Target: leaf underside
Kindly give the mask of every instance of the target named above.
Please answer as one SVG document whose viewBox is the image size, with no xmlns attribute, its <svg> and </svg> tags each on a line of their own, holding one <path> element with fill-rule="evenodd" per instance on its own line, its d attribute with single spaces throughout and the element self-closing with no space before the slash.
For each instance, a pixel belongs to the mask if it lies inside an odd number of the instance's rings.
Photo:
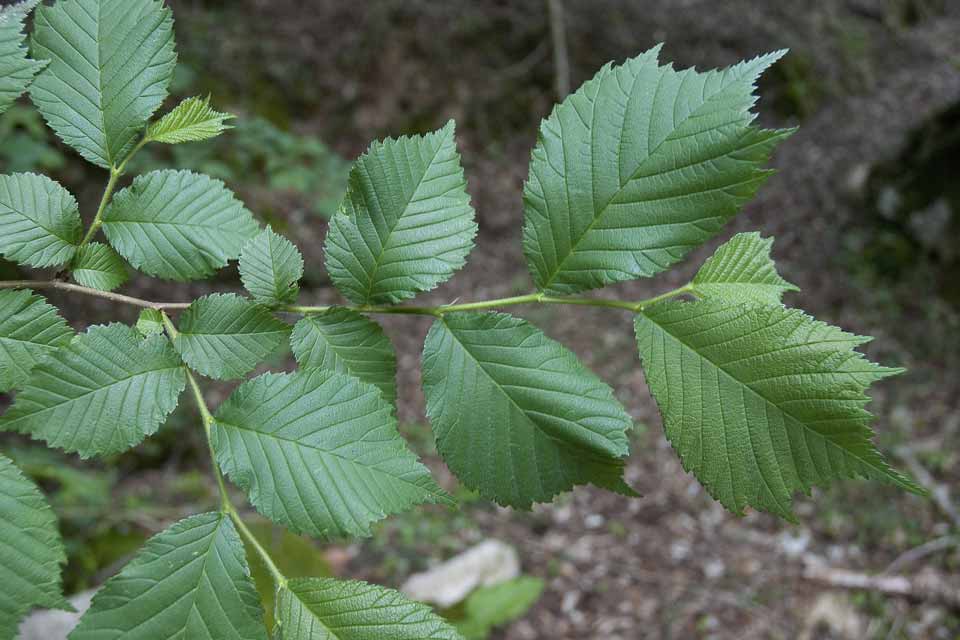
<svg viewBox="0 0 960 640">
<path fill-rule="evenodd" d="M 182 520 L 149 540 L 133 560 L 116 576 L 110 579 L 94 597 L 91 607 L 70 636 L 70 640 L 159 640 L 163 639 L 218 640 L 225 637 L 234 640 L 267 640 L 262 608 L 245 558 L 243 545 L 232 523 L 223 513 L 207 513 Z"/>
<path fill-rule="evenodd" d="M 396 401 L 396 356 L 392 344 L 378 323 L 361 314 L 347 308 L 333 308 L 322 313 L 309 315 L 298 321 L 291 336 L 291 344 L 294 355 L 301 368 L 323 368 L 349 374 L 380 389 L 387 401 L 392 404 Z"/>
<path fill-rule="evenodd" d="M 542 123 L 524 191 L 524 252 L 538 288 L 552 294 L 570 294 L 662 272 L 714 235 L 754 194 L 770 173 L 762 169 L 776 144 L 791 132 L 765 130 L 752 126 L 755 82 L 759 74 L 783 54 L 779 51 L 723 70 L 699 73 L 691 69 L 676 71 L 670 66 L 657 66 L 659 46 L 618 66 L 607 66 L 566 100 Z"/>
<path fill-rule="evenodd" d="M 31 83 L 34 77 L 43 67 L 43 63 L 27 58 L 26 38 L 23 28 L 25 18 L 39 0 L 25 0 L 20 3 L 0 8 L 0 114 L 4 113 L 23 93 Z"/>
<path fill-rule="evenodd" d="M 245 242 L 256 235 L 259 229 L 251 214 L 221 181 L 187 171 L 161 170 L 138 176 L 131 186 L 115 195 L 104 216 L 103 229 L 111 245 L 137 269 L 149 275 L 172 280 L 185 281 L 210 277 L 230 260 L 238 258 Z"/>
<path fill-rule="evenodd" d="M 814 320 L 800 311 L 772 305 L 704 301 L 689 303 L 674 301 L 658 305 L 636 319 L 637 338 L 646 378 L 663 416 L 666 434 L 685 466 L 728 509 L 739 515 L 747 505 L 793 520 L 792 495 L 799 490 L 808 493 L 813 485 L 826 486 L 837 478 L 860 477 L 883 480 L 915 493 L 925 493 L 916 483 L 890 467 L 872 443 L 871 414 L 866 410 L 868 385 L 900 371 L 873 364 L 853 349 L 869 340 Z"/>
<path fill-rule="evenodd" d="M 277 609 L 277 618 L 282 640 L 369 640 L 374 637 L 395 640 L 462 640 L 460 634 L 425 605 L 410 600 L 397 591 L 357 581 L 344 581 L 325 578 L 298 578 L 290 581 L 280 590 Z"/>
<path fill-rule="evenodd" d="M 761 238 L 760 233 L 739 233 L 717 249 L 717 250 L 702 266 L 692 281 L 692 290 L 698 297 L 723 300 L 727 302 L 755 302 L 773 304 L 780 303 L 784 292 L 799 290 L 796 286 L 786 281 L 777 273 L 775 265 L 770 256 L 773 240 Z"/>
<path fill-rule="evenodd" d="M 77 202 L 69 192 L 56 182 L 44 176 L 27 173 L 0 176 L 0 252 L 10 260 L 35 267 L 58 266 L 68 261 L 74 254 L 82 236 L 82 226 Z"/>
<path fill-rule="evenodd" d="M 356 304 L 392 304 L 432 289 L 449 278 L 462 266 L 473 244 L 477 229 L 451 121 L 442 129 L 424 136 L 413 136 L 373 143 L 368 151 L 356 161 L 350 175 L 347 193 L 339 213 L 332 218 L 326 242 L 326 267 L 334 283 L 343 295 Z"/>
<path fill-rule="evenodd" d="M 49 355 L 34 367 L 12 407 L 0 419 L 0 430 L 26 433 L 64 451 L 78 453 L 84 458 L 123 452 L 139 443 L 148 435 L 153 434 L 175 406 L 186 382 L 182 364 L 163 335 L 143 339 L 133 328 L 119 324 L 92 327 L 61 349 Z"/>
<path fill-rule="evenodd" d="M 282 345 L 289 336 L 289 327 L 275 317 L 268 309 L 251 301 L 233 294 L 213 294 L 195 300 L 181 317 L 179 334 L 174 340 L 174 346 L 188 365 L 203 375 L 219 379 L 236 379 L 247 374 Z"/>
<path fill-rule="evenodd" d="M 123 285 L 130 277 L 126 265 L 121 257 L 109 246 L 94 241 L 78 249 L 71 270 L 72 277 L 80 285 L 104 291 L 111 291 Z"/>
<path fill-rule="evenodd" d="M 299 281 L 303 274 L 304 262 L 299 250 L 287 239 L 267 227 L 244 245 L 239 258 L 239 269 L 241 280 L 245 288 L 257 301 L 267 305 L 291 304 L 296 302 L 299 291 Z"/>
<path fill-rule="evenodd" d="M 288 374 L 265 374 L 242 384 L 218 410 L 213 430 L 213 444 L 221 470 L 249 493 L 250 500 L 261 514 L 298 533 L 306 533 L 316 537 L 369 535 L 371 523 L 424 502 L 449 502 L 449 497 L 437 487 L 429 472 L 405 446 L 391 408 L 376 388 L 344 374 L 326 370 L 311 369 Z"/>
<path fill-rule="evenodd" d="M 629 495 L 635 495 L 622 479 L 624 458 L 628 453 L 627 433 L 633 421 L 614 397 L 611 389 L 580 363 L 574 354 L 527 322 L 501 313 L 454 313 L 434 322 L 423 351 L 423 381 L 427 410 L 441 456 L 459 479 L 467 486 L 503 505 L 527 508 L 534 502 L 544 502 L 576 485 L 590 483 Z"/>
<path fill-rule="evenodd" d="M 27 380 L 32 369 L 44 356 L 52 353 L 70 342 L 73 332 L 67 324 L 58 314 L 56 308 L 47 303 L 44 298 L 27 290 L 9 291 L 0 291 L 0 393 L 5 393 Z"/>
<path fill-rule="evenodd" d="M 0 579 L 4 587 L 0 590 L 0 640 L 13 640 L 22 617 L 33 607 L 62 608 L 67 606 L 61 594 L 61 565 L 66 563 L 66 555 L 54 515 L 38 489 L 9 459 L 0 454 L 0 560 Z"/>
</svg>

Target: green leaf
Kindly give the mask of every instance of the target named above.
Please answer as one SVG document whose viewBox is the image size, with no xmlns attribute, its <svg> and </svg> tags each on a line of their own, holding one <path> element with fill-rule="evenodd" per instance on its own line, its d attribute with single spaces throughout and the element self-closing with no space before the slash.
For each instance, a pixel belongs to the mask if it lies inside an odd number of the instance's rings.
<svg viewBox="0 0 960 640">
<path fill-rule="evenodd" d="M 54 514 L 38 489 L 8 458 L 0 455 L 0 567 L 0 578 L 4 587 L 0 593 L 0 640 L 14 640 L 21 619 L 34 607 L 70 609 L 61 594 L 61 565 L 66 563 L 66 556 Z"/>
<path fill-rule="evenodd" d="M 26 16 L 38 4 L 39 0 L 25 0 L 20 3 L 0 8 L 0 114 L 4 113 L 23 93 L 31 83 L 34 77 L 43 67 L 43 63 L 28 59 L 23 27 Z"/>
<path fill-rule="evenodd" d="M 533 502 L 546 502 L 579 484 L 590 483 L 629 495 L 633 494 L 622 478 L 624 458 L 628 453 L 627 433 L 633 421 L 614 397 L 611 389 L 581 364 L 574 354 L 525 321 L 500 313 L 454 313 L 436 321 L 427 336 L 423 356 L 423 382 L 429 416 L 440 453 L 454 474 L 468 487 L 503 505 L 528 509 Z"/>
<path fill-rule="evenodd" d="M 344 308 L 333 308 L 322 313 L 306 316 L 297 323 L 291 336 L 292 351 L 301 368 L 323 368 L 350 374 L 379 388 L 389 403 L 394 403 L 396 399 L 396 357 L 392 344 L 378 323 L 352 310 Z"/>
<path fill-rule="evenodd" d="M 250 575 L 242 543 L 232 523 L 224 513 L 207 513 L 186 518 L 150 539 L 133 560 L 95 595 L 90 608 L 70 636 L 70 640 L 119 640 L 198 639 L 267 640 L 262 608 Z"/>
<path fill-rule="evenodd" d="M 692 292 L 702 298 L 716 298 L 731 302 L 755 302 L 773 304 L 780 303 L 783 293 L 789 291 L 799 291 L 798 287 L 786 281 L 777 273 L 775 265 L 770 256 L 773 238 L 763 239 L 758 232 L 737 234 L 726 243 L 720 246 L 714 254 L 706 260 L 692 281 Z"/>
<path fill-rule="evenodd" d="M 109 246 L 97 242 L 93 242 L 79 248 L 72 263 L 71 274 L 74 280 L 80 285 L 104 291 L 110 291 L 124 284 L 129 278 L 127 267 L 121 257 Z"/>
<path fill-rule="evenodd" d="M 526 576 L 522 576 L 507 582 L 490 586 L 482 587 L 471 593 L 464 603 L 465 619 L 456 621 L 456 628 L 469 640 L 486 640 L 495 627 L 501 626 L 520 618 L 536 604 L 544 590 L 544 583 L 542 579 Z"/>
<path fill-rule="evenodd" d="M 149 126 L 146 138 L 150 142 L 173 144 L 201 141 L 216 137 L 231 127 L 224 122 L 235 117 L 230 114 L 218 112 L 209 105 L 209 98 L 192 97 L 184 100 L 175 108 L 158 121 Z"/>
<path fill-rule="evenodd" d="M 692 471 L 712 496 L 737 515 L 748 505 L 793 520 L 792 495 L 800 490 L 808 493 L 813 485 L 829 485 L 832 480 L 856 476 L 884 480 L 914 493 L 925 493 L 915 482 L 891 468 L 872 443 L 871 415 L 864 407 L 870 401 L 865 392 L 869 384 L 902 370 L 877 366 L 853 349 L 869 340 L 817 321 L 802 312 L 777 305 L 733 304 L 718 301 L 682 302 L 674 301 L 658 305 L 636 318 L 637 339 L 647 380 L 663 416 L 666 434 L 688 471 Z"/>
<path fill-rule="evenodd" d="M 140 334 L 146 337 L 153 335 L 164 334 L 164 325 L 162 316 L 162 312 L 156 309 L 148 308 L 141 311 L 136 324 L 136 328 Z"/>
<path fill-rule="evenodd" d="M 372 638 L 396 640 L 463 640 L 459 633 L 440 618 L 427 606 L 410 600 L 397 591 L 359 581 L 344 581 L 326 578 L 300 578 L 289 581 L 280 591 L 277 610 L 278 627 L 282 640 L 368 640 Z"/>
<path fill-rule="evenodd" d="M 69 192 L 57 183 L 47 177 L 28 173 L 0 175 L 0 253 L 11 260 L 34 267 L 60 266 L 72 258 L 81 239 L 82 227 L 77 202 Z"/>
<path fill-rule="evenodd" d="M 136 268 L 149 275 L 181 281 L 208 277 L 227 264 L 228 260 L 237 258 L 245 242 L 256 235 L 260 229 L 251 214 L 221 181 L 187 171 L 162 170 L 137 177 L 131 186 L 115 195 L 104 216 L 103 229 L 114 248 Z"/>
<path fill-rule="evenodd" d="M 449 497 L 437 487 L 429 472 L 404 445 L 391 407 L 376 388 L 345 374 L 326 370 L 313 369 L 287 374 L 265 374 L 239 386 L 216 414 L 212 439 L 217 461 L 224 472 L 249 494 L 250 500 L 261 514 L 293 531 L 318 537 L 369 535 L 371 523 L 424 502 L 449 502 Z"/>
<path fill-rule="evenodd" d="M 326 266 L 335 285 L 350 300 L 358 304 L 392 304 L 432 289 L 452 276 L 463 264 L 472 247 L 477 228 L 454 135 L 455 125 L 451 120 L 444 128 L 430 134 L 376 142 L 355 163 L 350 175 L 348 190 L 340 211 L 332 220 L 326 242 Z"/>
<path fill-rule="evenodd" d="M 73 331 L 57 313 L 57 309 L 46 302 L 44 298 L 27 290 L 0 290 L 0 393 L 5 393 L 27 380 L 32 369 L 44 356 L 52 353 L 70 342 Z"/>
<path fill-rule="evenodd" d="M 289 327 L 275 317 L 267 308 L 233 294 L 215 294 L 195 300 L 181 317 L 179 333 L 174 340 L 174 346 L 188 365 L 203 375 L 218 379 L 231 379 L 243 377 L 274 352 L 289 336 Z"/>
<path fill-rule="evenodd" d="M 569 294 L 660 273 L 717 233 L 755 193 L 771 172 L 762 170 L 776 144 L 792 132 L 763 130 L 752 126 L 755 82 L 760 73 L 784 54 L 781 50 L 723 70 L 699 73 L 691 69 L 676 71 L 670 66 L 657 66 L 659 46 L 619 66 L 607 66 L 559 105 L 541 126 L 525 189 L 524 252 L 538 288 L 553 294 Z"/>
<path fill-rule="evenodd" d="M 290 304 L 295 303 L 299 292 L 298 280 L 303 276 L 304 262 L 299 250 L 287 239 L 277 234 L 270 228 L 266 228 L 244 245 L 239 258 L 239 269 L 242 282 L 251 295 L 260 302 L 269 305 Z"/>
<path fill-rule="evenodd" d="M 42 5 L 36 10 L 31 50 L 36 59 L 51 61 L 34 82 L 30 92 L 34 104 L 60 138 L 92 163 L 106 168 L 118 166 L 131 149 L 150 118 L 166 97 L 176 62 L 172 14 L 160 0 L 60 0 L 51 6 Z"/>
<path fill-rule="evenodd" d="M 123 452 L 153 433 L 176 406 L 179 396 L 185 385 L 185 373 L 178 357 L 164 337 L 156 336 L 144 339 L 132 328 L 121 324 L 111 324 L 104 326 L 94 326 L 74 339 L 70 344 L 48 356 L 35 366 L 13 405 L 0 420 L 0 430 L 27 433 L 67 452 L 77 452 L 84 458 Z"/>
</svg>

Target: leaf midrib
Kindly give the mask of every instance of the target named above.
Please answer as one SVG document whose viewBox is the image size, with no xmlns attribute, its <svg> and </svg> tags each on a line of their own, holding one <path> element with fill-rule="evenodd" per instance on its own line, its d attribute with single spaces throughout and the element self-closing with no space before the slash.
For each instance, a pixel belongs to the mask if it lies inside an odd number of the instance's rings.
<svg viewBox="0 0 960 640">
<path fill-rule="evenodd" d="M 580 446 L 576 443 L 569 442 L 543 429 L 528 415 L 528 411 L 521 406 L 494 377 L 491 373 L 486 370 L 481 362 L 456 335 L 454 331 L 443 321 L 443 327 L 460 346 L 463 352 L 469 356 L 479 369 L 509 401 L 535 430 L 565 450 L 581 451 L 585 450 L 606 460 L 616 461 L 625 456 L 613 456 L 608 452 Z M 606 437 L 598 433 L 585 429 L 596 435 Z"/>
<path fill-rule="evenodd" d="M 365 301 L 369 303 L 373 292 L 376 276 L 381 266 L 390 242 L 395 231 L 400 224 L 407 211 L 411 201 L 413 200 L 421 186 L 448 138 L 444 130 L 444 137 L 438 140 L 438 143 L 433 155 L 425 167 L 409 197 L 403 205 L 401 213 L 397 216 L 395 224 L 392 225 L 385 238 L 382 239 L 380 251 L 374 262 L 374 266 L 368 277 L 368 281 L 364 296 Z M 352 224 L 356 224 L 352 218 L 348 217 Z"/>
<path fill-rule="evenodd" d="M 722 366 L 703 354 L 663 327 L 647 314 L 639 314 L 658 327 L 660 331 L 668 335 L 680 345 L 698 357 L 709 363 L 719 371 L 739 385 L 749 391 L 764 402 L 784 415 L 807 431 L 821 438 L 847 455 L 859 461 L 863 464 L 875 470 L 880 474 L 904 489 L 908 488 L 899 477 L 887 470 L 877 466 L 872 462 L 868 461 L 832 440 L 827 435 L 814 430 L 788 410 L 783 408 L 746 383 L 740 380 Z"/>
<path fill-rule="evenodd" d="M 277 435 L 276 433 L 263 431 L 215 417 L 215 423 L 221 426 L 255 434 L 258 436 L 270 438 L 315 451 L 320 454 L 329 456 L 348 463 L 353 466 L 368 470 L 409 485 L 437 498 L 442 498 L 442 495 L 402 477 L 396 476 L 376 466 L 365 465 L 358 461 L 301 441 Z"/>
<path fill-rule="evenodd" d="M 542 290 L 547 290 L 557 277 L 563 272 L 563 267 L 568 259 L 575 254 L 578 246 L 590 233 L 598 222 L 602 219 L 610 206 L 636 178 L 642 170 L 661 148 L 664 144 L 673 139 L 673 135 L 680 126 L 699 113 L 701 109 L 730 87 L 732 84 L 723 85 L 700 105 L 679 122 L 675 121 L 671 133 L 667 136 L 652 149 L 650 149 L 644 159 L 627 179 L 621 183 L 616 192 L 610 196 L 599 211 L 595 211 L 593 217 L 590 222 L 557 265 L 546 281 L 542 285 Z M 595 144 L 594 140 L 595 122 L 592 122 L 590 132 L 591 144 L 591 151 Z M 596 100 L 591 101 L 593 119 L 595 120 L 596 108 Z M 658 89 L 663 79 L 665 71 L 658 78 Z M 622 123 L 619 132 L 622 141 L 624 127 Z M 564 157 L 566 165 L 566 151 L 564 147 Z M 564 175 L 564 183 L 569 182 Z M 594 157 L 591 153 L 591 163 Z M 638 79 L 634 77 L 634 83 Z M 607 76 L 602 79 L 606 80 Z"/>
</svg>

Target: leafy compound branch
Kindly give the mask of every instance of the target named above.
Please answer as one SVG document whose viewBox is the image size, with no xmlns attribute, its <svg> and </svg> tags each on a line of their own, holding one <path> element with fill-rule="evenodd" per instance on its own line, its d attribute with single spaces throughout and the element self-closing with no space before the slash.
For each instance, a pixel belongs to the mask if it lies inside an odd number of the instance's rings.
<svg viewBox="0 0 960 640">
<path fill-rule="evenodd" d="M 521 305 L 588 305 L 631 313 L 644 374 L 661 412 L 666 435 L 685 466 L 717 501 L 737 515 L 752 507 L 794 521 L 793 496 L 844 478 L 874 478 L 923 495 L 917 482 L 889 466 L 873 443 L 867 388 L 900 370 L 871 363 L 855 349 L 867 341 L 782 304 L 782 295 L 797 289 L 778 274 L 771 258 L 772 240 L 741 232 L 719 246 L 687 285 L 642 301 L 583 296 L 590 290 L 660 274 L 718 235 L 768 178 L 767 160 L 790 130 L 766 130 L 754 124 L 755 81 L 783 52 L 770 53 L 722 70 L 699 72 L 659 64 L 659 47 L 602 70 L 554 109 L 541 125 L 523 195 L 523 250 L 536 289 L 528 295 L 436 306 L 413 306 L 408 301 L 450 279 L 468 258 L 478 229 L 451 122 L 434 132 L 375 142 L 353 165 L 346 194 L 326 236 L 325 267 L 347 305 L 307 306 L 298 301 L 305 261 L 293 243 L 261 224 L 221 181 L 188 171 L 160 170 L 125 179 L 131 158 L 146 145 L 195 143 L 223 134 L 231 117 L 211 107 L 209 99 L 189 98 L 154 121 L 167 93 L 176 59 L 172 14 L 161 0 L 27 0 L 0 10 L 0 113 L 25 92 L 61 141 L 110 174 L 100 204 L 86 229 L 74 196 L 49 177 L 26 173 L 0 176 L 0 255 L 27 268 L 57 270 L 54 277 L 0 282 L 0 392 L 15 392 L 13 404 L 0 419 L 0 430 L 24 434 L 84 459 L 123 453 L 157 433 L 188 387 L 201 417 L 221 503 L 159 532 L 97 595 L 71 639 L 232 638 L 266 640 L 268 632 L 242 544 L 244 538 L 270 571 L 277 594 L 272 639 L 455 639 L 459 631 L 427 607 L 391 590 L 361 582 L 285 576 L 248 527 L 227 488 L 233 482 L 260 514 L 292 531 L 325 540 L 370 535 L 373 523 L 423 503 L 455 505 L 397 431 L 394 346 L 371 315 L 409 314 L 435 317 L 422 351 L 423 388 L 439 454 L 461 483 L 500 505 L 526 509 L 585 483 L 635 498 L 623 475 L 632 420 L 611 389 L 570 351 L 531 323 L 498 310 Z M 65 607 L 59 576 L 65 553 L 53 514 L 37 486 L 0 454 L 0 576 L 11 576 L 0 604 L 0 640 L 12 640 L 22 617 L 34 606 Z M 152 277 L 183 282 L 207 278 L 236 259 L 247 296 L 217 293 L 187 302 L 155 302 L 117 293 L 133 269 Z M 38 292 L 51 290 L 142 308 L 137 325 L 107 324 L 77 334 Z M 299 366 L 294 372 L 248 376 L 287 342 Z M 198 377 L 242 381 L 218 408 L 208 407 Z M 35 8 L 30 51 L 25 44 L 24 21 Z"/>
</svg>

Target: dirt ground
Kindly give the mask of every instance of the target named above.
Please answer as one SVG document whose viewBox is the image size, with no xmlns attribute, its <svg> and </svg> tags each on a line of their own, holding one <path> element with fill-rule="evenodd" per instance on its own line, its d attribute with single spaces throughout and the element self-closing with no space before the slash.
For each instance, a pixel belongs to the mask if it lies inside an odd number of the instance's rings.
<svg viewBox="0 0 960 640">
<path fill-rule="evenodd" d="M 516 310 L 571 347 L 613 387 L 638 424 L 626 476 L 644 497 L 633 501 L 586 487 L 527 514 L 470 502 L 456 517 L 437 510 L 381 528 L 381 539 L 328 549 L 340 574 L 400 584 L 409 572 L 424 568 L 485 537 L 498 538 L 518 547 L 525 572 L 545 579 L 547 590 L 529 615 L 494 636 L 502 640 L 726 638 L 960 638 L 960 612 L 926 590 L 930 584 L 959 589 L 958 525 L 937 504 L 872 483 L 848 482 L 797 500 L 801 525 L 789 525 L 759 513 L 737 519 L 711 500 L 682 467 L 660 430 L 660 418 L 644 384 L 628 317 L 612 310 L 554 308 Z M 911 459 L 949 492 L 955 510 L 960 496 L 960 415 L 958 373 L 960 302 L 949 299 L 947 267 L 936 254 L 913 259 L 893 277 L 879 274 L 869 256 L 880 227 L 867 204 L 871 167 L 896 159 L 917 127 L 960 100 L 960 3 L 949 0 L 755 2 L 586 0 L 566 3 L 574 87 L 609 59 L 622 59 L 665 39 L 664 59 L 701 68 L 724 65 L 766 51 L 791 46 L 787 62 L 760 85 L 762 123 L 802 128 L 777 151 L 774 164 L 780 171 L 722 236 L 663 277 L 614 287 L 603 295 L 640 299 L 683 283 L 705 256 L 734 231 L 757 230 L 776 237 L 774 253 L 783 274 L 803 290 L 787 300 L 827 321 L 877 338 L 865 351 L 885 364 L 907 366 L 911 373 L 880 384 L 873 403 L 880 446 L 902 467 Z M 434 128 L 454 116 L 481 231 L 468 266 L 448 284 L 424 298 L 424 304 L 514 295 L 531 289 L 520 249 L 521 191 L 538 122 L 552 105 L 553 72 L 544 5 L 538 2 L 369 2 L 257 0 L 223 3 L 175 0 L 182 54 L 201 70 L 209 89 L 267 113 L 297 131 L 317 133 L 351 159 L 374 137 Z M 416 318 L 387 318 L 384 323 L 399 352 L 399 417 L 423 438 L 424 413 L 419 381 L 419 353 L 429 322 Z M 822 579 L 843 570 L 878 576 L 897 560 L 892 574 L 909 578 L 911 596 L 829 587 Z M 288 230 L 304 250 L 309 270 L 322 268 L 322 225 L 312 221 L 310 228 Z M 306 289 L 303 303 L 336 301 L 332 288 Z M 439 478 L 451 489 L 456 484 L 437 459 L 430 460 Z M 148 297 L 154 285 L 137 281 L 130 290 Z M 197 296 L 207 285 L 193 285 L 178 297 Z"/>
</svg>

